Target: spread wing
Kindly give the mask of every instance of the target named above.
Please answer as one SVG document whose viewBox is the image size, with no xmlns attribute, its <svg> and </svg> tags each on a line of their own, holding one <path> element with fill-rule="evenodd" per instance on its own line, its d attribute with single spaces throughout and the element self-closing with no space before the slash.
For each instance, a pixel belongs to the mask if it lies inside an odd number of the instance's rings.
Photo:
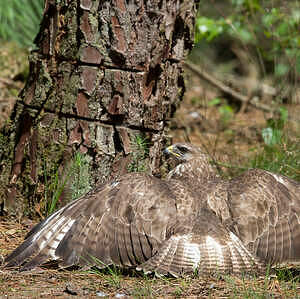
<svg viewBox="0 0 300 299">
<path fill-rule="evenodd" d="M 224 273 L 238 273 L 262 270 L 264 266 L 249 252 L 236 235 L 227 230 L 213 212 L 206 207 L 203 201 L 179 181 L 174 180 L 164 181 L 142 174 L 129 174 L 116 181 L 102 185 L 91 193 L 71 203 L 44 220 L 31 231 L 26 239 L 5 261 L 7 267 L 21 266 L 21 270 L 29 270 L 49 261 L 56 260 L 63 267 L 78 265 L 91 267 L 95 264 L 99 267 L 111 264 L 128 267 L 138 267 L 146 272 L 153 271 L 159 274 L 165 274 L 170 273 L 176 276 L 182 273 L 197 271 L 202 274 L 208 274 L 213 272 Z"/>
<path fill-rule="evenodd" d="M 162 241 L 166 239 L 168 231 L 176 220 L 177 214 L 174 195 L 165 182 L 153 177 L 142 174 L 129 174 L 116 181 L 102 185 L 92 193 L 72 202 L 46 219 L 34 228 L 27 238 L 6 260 L 6 266 L 9 267 L 22 265 L 22 270 L 29 270 L 50 260 L 57 260 L 61 266 L 66 267 L 74 264 L 91 266 L 95 264 L 95 258 L 99 259 L 104 265 L 113 264 L 127 266 L 133 266 L 144 262 L 156 253 Z"/>
<path fill-rule="evenodd" d="M 257 169 L 253 169 L 230 181 L 228 187 L 228 202 L 229 208 L 233 221 L 233 227 L 235 232 L 247 247 L 258 256 L 268 262 L 275 263 L 290 261 L 300 261 L 300 184 L 284 176 Z"/>
</svg>

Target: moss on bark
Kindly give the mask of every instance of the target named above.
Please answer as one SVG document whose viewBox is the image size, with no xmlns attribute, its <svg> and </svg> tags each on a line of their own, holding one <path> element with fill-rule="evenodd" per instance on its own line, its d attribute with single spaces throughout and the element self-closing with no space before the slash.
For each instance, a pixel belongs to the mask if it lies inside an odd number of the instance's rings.
<svg viewBox="0 0 300 299">
<path fill-rule="evenodd" d="M 188 0 L 174 1 L 169 0 L 128 2 L 124 0 L 88 0 L 68 1 L 48 0 L 45 4 L 45 11 L 39 34 L 36 39 L 38 49 L 30 54 L 30 77 L 15 106 L 9 121 L 1 131 L 0 136 L 1 153 L 0 157 L 1 185 L 0 196 L 4 210 L 10 213 L 23 214 L 25 210 L 29 214 L 40 213 L 49 183 L 58 172 L 63 177 L 76 152 L 80 152 L 89 162 L 89 185 L 93 187 L 99 183 L 127 172 L 129 168 L 140 169 L 133 164 L 138 154 L 131 154 L 138 150 L 131 142 L 139 135 L 147 138 L 147 155 L 142 155 L 148 169 L 155 175 L 159 174 L 161 151 L 167 141 L 166 133 L 167 125 L 183 95 L 184 87 L 181 63 L 192 46 L 192 42 L 195 11 L 195 3 Z"/>
</svg>

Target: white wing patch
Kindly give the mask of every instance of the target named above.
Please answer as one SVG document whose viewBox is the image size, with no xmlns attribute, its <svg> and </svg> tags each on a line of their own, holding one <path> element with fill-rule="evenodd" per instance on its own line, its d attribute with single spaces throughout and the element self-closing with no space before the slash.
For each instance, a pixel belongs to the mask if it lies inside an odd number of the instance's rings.
<svg viewBox="0 0 300 299">
<path fill-rule="evenodd" d="M 58 259 L 58 258 L 55 254 L 55 252 L 58 246 L 62 240 L 65 236 L 67 232 L 71 229 L 72 226 L 75 221 L 75 219 L 70 219 L 64 226 L 61 231 L 51 243 L 51 248 L 49 251 L 49 253 L 53 259 Z M 55 232 L 54 230 L 53 233 Z"/>
<path fill-rule="evenodd" d="M 276 180 L 276 181 L 284 185 L 286 184 L 286 183 L 282 177 L 273 173 L 269 172 L 267 173 L 271 174 Z"/>
<path fill-rule="evenodd" d="M 39 245 L 39 250 L 42 251 L 49 243 L 51 240 L 51 249 L 49 250 L 49 254 L 53 259 L 57 259 L 57 256 L 55 254 L 56 249 L 59 244 L 66 234 L 70 229 L 75 221 L 75 219 L 71 219 L 66 220 L 67 218 L 63 216 L 60 216 L 57 221 L 53 223 L 53 225 L 48 226 L 47 223 L 55 217 L 57 213 L 54 213 L 44 224 L 41 230 L 36 233 L 32 238 L 31 244 L 39 240 L 39 239 L 43 239 L 42 240 Z M 55 238 L 54 240 L 53 238 L 54 234 L 57 233 L 58 230 L 59 232 Z M 61 229 L 60 227 L 63 223 L 63 227 Z M 46 228 L 47 229 L 49 230 L 45 232 Z"/>
<path fill-rule="evenodd" d="M 210 236 L 207 236 L 206 239 L 206 245 L 208 249 L 208 253 L 214 262 L 216 262 L 218 268 L 219 267 L 224 266 L 224 261 L 223 250 L 223 246 L 218 243 L 215 239 Z"/>
<path fill-rule="evenodd" d="M 184 244 L 184 256 L 190 257 L 189 258 L 193 264 L 193 268 L 194 270 L 198 268 L 201 259 L 201 255 L 200 251 L 199 246 L 198 244 L 188 242 L 188 239 Z"/>
<path fill-rule="evenodd" d="M 40 231 L 39 235 L 38 233 L 37 240 L 43 237 L 44 240 L 40 243 L 39 248 L 41 250 L 43 250 L 47 244 L 48 242 L 56 231 L 58 227 L 62 224 L 65 219 L 65 217 L 61 216 L 56 223 L 52 226 L 50 226 L 49 231 L 44 235 L 42 235 Z"/>
<path fill-rule="evenodd" d="M 33 243 L 38 239 L 39 239 L 40 236 L 45 229 L 47 225 L 55 216 L 61 212 L 61 210 L 59 210 L 53 214 L 48 218 L 47 218 L 43 224 L 43 225 L 40 230 L 35 233 L 32 237 L 32 239 L 31 243 Z"/>
</svg>

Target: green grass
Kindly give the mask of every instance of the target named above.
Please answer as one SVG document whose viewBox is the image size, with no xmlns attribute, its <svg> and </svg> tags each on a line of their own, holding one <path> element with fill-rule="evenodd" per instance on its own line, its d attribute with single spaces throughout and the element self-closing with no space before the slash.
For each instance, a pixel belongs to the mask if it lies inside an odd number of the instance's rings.
<svg viewBox="0 0 300 299">
<path fill-rule="evenodd" d="M 0 39 L 6 41 L 14 41 L 24 47 L 32 47 L 34 39 L 39 30 L 44 4 L 44 0 L 11 0 L 7 1 L 0 1 Z"/>
<path fill-rule="evenodd" d="M 101 271 L 97 274 L 101 280 L 105 282 L 106 289 L 101 290 L 108 293 L 125 293 L 134 298 L 154 298 L 158 296 L 171 296 L 177 298 L 184 298 L 190 296 L 195 296 L 213 298 L 221 297 L 232 298 L 299 298 L 300 283 L 295 281 L 293 277 L 286 281 L 281 279 L 277 276 L 266 273 L 265 277 L 239 277 L 226 275 L 222 278 L 208 277 L 197 277 L 165 278 L 159 278 L 151 276 L 129 275 L 125 275 Z"/>
<path fill-rule="evenodd" d="M 89 160 L 92 158 L 77 152 L 68 166 L 67 164 L 61 172 L 58 166 L 52 171 L 47 168 L 47 164 L 44 160 L 44 181 L 46 188 L 45 187 L 44 199 L 46 208 L 45 212 L 47 216 L 53 213 L 56 209 L 60 207 L 59 202 L 63 196 L 65 200 L 64 204 L 71 200 L 78 198 L 82 195 L 87 193 L 91 188 L 89 180 Z"/>
<path fill-rule="evenodd" d="M 115 289 L 119 289 L 121 286 L 122 272 L 120 268 L 114 265 L 108 265 L 104 264 L 101 260 L 97 259 L 96 257 L 90 256 L 90 259 L 97 265 L 92 267 L 91 268 L 88 272 L 94 274 L 98 275 L 103 279 L 105 279 L 109 287 L 111 287 Z"/>
<path fill-rule="evenodd" d="M 251 161 L 249 166 L 252 168 L 258 168 L 267 170 L 276 173 L 280 173 L 289 177 L 296 180 L 300 181 L 300 153 L 299 142 L 298 144 L 289 140 L 285 140 L 287 141 L 272 146 L 264 145 L 262 149 L 258 150 Z"/>
<path fill-rule="evenodd" d="M 250 167 L 264 169 L 275 173 L 279 173 L 300 181 L 300 136 L 299 134 L 291 138 L 287 129 L 285 128 L 288 122 L 288 114 L 287 109 L 280 107 L 279 112 L 277 117 L 268 119 L 266 124 L 266 128 L 262 129 L 261 133 L 263 141 L 263 147 L 258 151 L 250 162 Z"/>
<path fill-rule="evenodd" d="M 126 270 L 112 265 L 103 268 L 103 263 L 95 257 L 91 257 L 92 262 L 100 267 L 94 267 L 84 273 L 94 274 L 99 277 L 102 285 L 101 292 L 108 294 L 125 294 L 134 298 L 155 298 L 158 296 L 171 296 L 177 298 L 184 298 L 188 296 L 204 296 L 208 298 L 224 297 L 231 298 L 300 298 L 300 281 L 299 279 L 300 269 L 277 268 L 273 269 L 268 268 L 264 276 L 258 276 L 242 275 L 238 276 L 226 275 L 220 275 L 201 277 L 195 275 L 176 278 L 166 276 L 156 277 L 154 274 L 146 275 L 131 269 Z"/>
<path fill-rule="evenodd" d="M 277 116 L 266 121 L 264 128 L 260 129 L 260 140 L 255 143 L 247 149 L 248 160 L 244 160 L 244 162 L 240 164 L 241 152 L 235 152 L 235 155 L 231 155 L 230 163 L 225 163 L 221 161 L 217 161 L 216 164 L 225 169 L 222 175 L 224 178 L 228 178 L 236 176 L 250 168 L 257 168 L 284 175 L 300 182 L 300 135 L 298 132 L 289 130 L 289 122 L 286 108 L 280 108 Z"/>
</svg>

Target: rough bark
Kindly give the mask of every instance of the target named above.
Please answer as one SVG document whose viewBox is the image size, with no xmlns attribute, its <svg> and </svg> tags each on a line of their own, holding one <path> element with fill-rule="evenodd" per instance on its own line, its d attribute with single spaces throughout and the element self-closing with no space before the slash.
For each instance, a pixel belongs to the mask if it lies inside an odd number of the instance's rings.
<svg viewBox="0 0 300 299">
<path fill-rule="evenodd" d="M 73 161 L 75 152 L 80 152 L 88 163 L 87 184 L 92 187 L 99 183 L 128 171 L 128 166 L 145 159 L 150 171 L 157 176 L 159 172 L 161 151 L 167 140 L 166 134 L 167 122 L 173 114 L 184 92 L 184 83 L 182 75 L 182 61 L 192 47 L 195 10 L 195 2 L 188 0 L 155 0 L 151 1 L 99 0 L 46 0 L 43 20 L 40 31 L 36 39 L 37 49 L 30 54 L 30 75 L 27 83 L 20 95 L 9 121 L 1 131 L 0 136 L 1 151 L 0 156 L 0 199 L 4 199 L 2 205 L 5 211 L 21 214 L 25 211 L 31 213 L 44 198 L 50 182 L 57 173 L 61 176 L 66 176 L 65 171 Z M 137 138 L 147 140 L 149 155 L 138 155 Z"/>
</svg>

